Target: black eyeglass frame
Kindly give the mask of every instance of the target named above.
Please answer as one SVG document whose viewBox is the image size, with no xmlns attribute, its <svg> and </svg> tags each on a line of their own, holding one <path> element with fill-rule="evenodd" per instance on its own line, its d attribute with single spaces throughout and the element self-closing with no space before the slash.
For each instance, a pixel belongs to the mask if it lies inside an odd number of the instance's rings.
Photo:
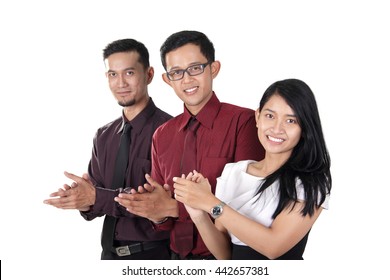
<svg viewBox="0 0 390 280">
<path fill-rule="evenodd" d="M 176 81 L 180 80 L 184 78 L 184 74 L 185 72 L 190 76 L 196 76 L 201 74 L 204 73 L 205 68 L 209 65 L 213 63 L 209 61 L 208 62 L 200 64 L 195 64 L 190 66 L 185 69 L 172 70 L 168 72 L 167 70 L 166 73 L 166 74 L 169 80 L 172 81 Z M 201 66 L 202 70 L 200 73 L 195 74 L 191 74 L 188 70 L 189 69 L 197 66 Z M 178 72 L 180 71 L 181 73 L 181 77 L 177 79 L 173 79 L 171 78 L 169 73 L 172 72 Z"/>
</svg>

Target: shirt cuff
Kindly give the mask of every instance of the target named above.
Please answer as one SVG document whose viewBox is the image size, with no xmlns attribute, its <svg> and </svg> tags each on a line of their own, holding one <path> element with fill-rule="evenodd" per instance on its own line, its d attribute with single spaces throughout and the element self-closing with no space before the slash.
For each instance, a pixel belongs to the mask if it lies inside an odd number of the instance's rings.
<svg viewBox="0 0 390 280">
<path fill-rule="evenodd" d="M 168 217 L 167 216 L 166 221 L 159 223 L 155 223 L 151 221 L 152 226 L 154 230 L 159 231 L 164 231 L 171 230 L 173 227 L 174 219 L 170 217 Z"/>
<path fill-rule="evenodd" d="M 98 214 L 107 214 L 111 216 L 117 216 L 118 212 L 116 205 L 118 203 L 114 201 L 114 197 L 118 196 L 119 192 L 118 190 L 107 189 L 98 187 L 96 187 L 96 200 L 94 205 L 91 209 L 94 213 Z"/>
</svg>

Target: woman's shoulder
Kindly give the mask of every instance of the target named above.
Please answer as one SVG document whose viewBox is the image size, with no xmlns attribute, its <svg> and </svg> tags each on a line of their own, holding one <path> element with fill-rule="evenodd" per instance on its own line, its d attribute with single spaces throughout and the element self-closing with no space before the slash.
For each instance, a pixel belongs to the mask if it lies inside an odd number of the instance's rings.
<svg viewBox="0 0 390 280">
<path fill-rule="evenodd" d="M 218 198 L 228 203 L 238 198 L 246 200 L 247 197 L 253 197 L 253 192 L 259 184 L 260 179 L 250 175 L 246 171 L 249 164 L 256 161 L 250 160 L 244 160 L 242 161 L 226 164 L 221 176 L 222 177 L 217 178 L 217 184 L 215 194 Z"/>
<path fill-rule="evenodd" d="M 234 162 L 226 164 L 222 172 L 221 177 L 222 179 L 229 176 L 231 174 L 237 172 L 246 171 L 249 164 L 256 161 L 252 160 L 241 160 L 243 161 Z"/>
</svg>

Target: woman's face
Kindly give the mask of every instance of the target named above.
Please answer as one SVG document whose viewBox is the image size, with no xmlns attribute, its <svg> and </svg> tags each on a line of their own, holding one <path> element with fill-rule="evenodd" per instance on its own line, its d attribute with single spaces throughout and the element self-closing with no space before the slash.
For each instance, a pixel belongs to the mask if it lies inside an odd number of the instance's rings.
<svg viewBox="0 0 390 280">
<path fill-rule="evenodd" d="M 259 139 L 264 148 L 267 153 L 283 155 L 283 156 L 290 157 L 293 149 L 298 144 L 301 137 L 301 128 L 298 123 L 296 115 L 292 109 L 280 95 L 274 94 L 265 104 L 261 111 L 257 110 L 256 115 L 258 134 Z"/>
</svg>

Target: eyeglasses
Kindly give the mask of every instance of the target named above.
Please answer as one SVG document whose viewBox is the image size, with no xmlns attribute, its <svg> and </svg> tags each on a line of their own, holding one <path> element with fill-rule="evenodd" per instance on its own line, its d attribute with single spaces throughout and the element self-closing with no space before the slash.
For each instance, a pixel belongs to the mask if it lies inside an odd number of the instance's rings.
<svg viewBox="0 0 390 280">
<path fill-rule="evenodd" d="M 198 64 L 190 66 L 183 70 L 184 69 L 171 70 L 173 71 L 166 72 L 169 80 L 174 81 L 181 80 L 184 76 L 184 72 L 188 73 L 188 75 L 193 76 L 199 75 L 203 73 L 206 66 L 212 63 L 210 62 L 209 62 L 202 64 Z"/>
</svg>

